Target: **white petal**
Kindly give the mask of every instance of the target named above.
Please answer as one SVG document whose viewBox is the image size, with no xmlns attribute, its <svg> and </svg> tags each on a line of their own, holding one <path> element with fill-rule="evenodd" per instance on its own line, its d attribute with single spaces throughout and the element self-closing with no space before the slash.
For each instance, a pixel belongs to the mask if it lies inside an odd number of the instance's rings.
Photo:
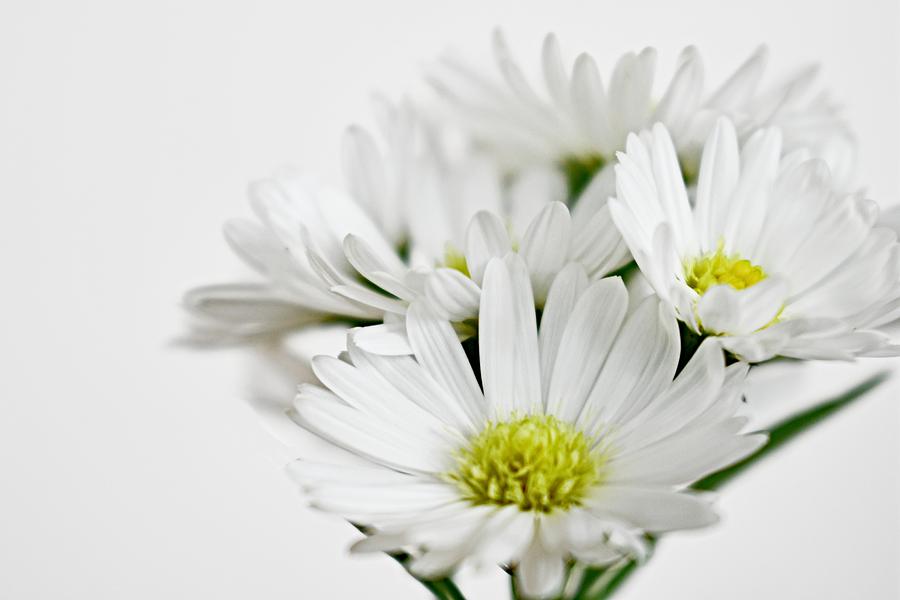
<svg viewBox="0 0 900 600">
<path fill-rule="evenodd" d="M 581 263 L 592 278 L 599 278 L 622 266 L 630 259 L 627 247 L 618 230 L 613 222 L 609 206 L 605 205 L 594 213 L 586 225 L 575 232 L 570 251 L 570 260 Z"/>
<path fill-rule="evenodd" d="M 742 359 L 752 363 L 761 362 L 780 354 L 791 340 L 812 339 L 845 334 L 849 331 L 846 323 L 841 320 L 817 318 L 810 319 L 804 318 L 794 318 L 779 322 L 748 335 L 740 336 L 727 336 L 719 338 L 723 347 Z"/>
<path fill-rule="evenodd" d="M 687 493 L 679 493 L 664 489 L 605 485 L 599 488 L 585 504 L 598 516 L 610 514 L 646 531 L 653 532 L 662 532 L 703 527 L 716 523 L 718 519 L 706 501 Z"/>
<path fill-rule="evenodd" d="M 610 161 L 602 166 L 600 170 L 596 173 L 578 198 L 573 199 L 574 205 L 571 209 L 573 220 L 573 225 L 576 229 L 576 233 L 581 233 L 592 216 L 607 205 L 609 198 L 615 196 L 616 192 L 615 161 Z"/>
<path fill-rule="evenodd" d="M 725 376 L 724 358 L 720 344 L 715 338 L 708 338 L 700 346 L 673 382 L 667 382 L 666 388 L 655 396 L 627 423 L 617 432 L 616 443 L 623 453 L 646 446 L 678 431 L 689 425 L 709 408 L 718 398 Z M 731 417 L 730 412 L 722 418 Z"/>
<path fill-rule="evenodd" d="M 566 200 L 567 190 L 565 181 L 557 168 L 539 167 L 531 167 L 517 174 L 511 184 L 508 194 L 508 201 L 505 213 L 509 216 L 513 232 L 521 235 L 533 220 L 548 203 Z"/>
<path fill-rule="evenodd" d="M 890 343 L 890 337 L 885 333 L 878 331 L 854 331 L 839 335 L 817 338 L 798 339 L 790 340 L 781 350 L 780 355 L 807 360 L 852 360 L 855 356 L 873 353 L 878 354 L 880 350 L 886 349 Z M 888 350 L 886 355 L 890 356 L 894 353 Z"/>
<path fill-rule="evenodd" d="M 394 313 L 403 315 L 406 312 L 407 302 L 393 298 L 355 283 L 333 286 L 331 291 L 343 297 L 358 303 L 381 311 Z"/>
<path fill-rule="evenodd" d="M 194 288 L 185 294 L 184 301 L 185 308 L 199 315 L 238 325 L 256 325 L 263 330 L 276 332 L 281 329 L 288 329 L 299 324 L 314 322 L 323 318 L 322 313 L 308 309 L 289 300 L 267 285 L 261 284 L 219 284 Z"/>
<path fill-rule="evenodd" d="M 721 206 L 726 205 L 737 184 L 740 172 L 740 162 L 737 135 L 733 125 L 728 119 L 719 119 L 704 147 L 698 179 L 695 215 L 698 238 L 703 252 L 714 251 L 723 234 L 726 215 Z"/>
<path fill-rule="evenodd" d="M 383 264 L 387 265 L 389 272 L 403 271 L 404 266 L 397 254 L 386 239 L 381 231 L 369 218 L 359 206 L 344 194 L 336 190 L 325 188 L 319 192 L 317 205 L 322 214 L 325 221 L 330 227 L 336 240 L 341 241 L 349 234 L 354 234 L 367 241 L 373 252 Z"/>
<path fill-rule="evenodd" d="M 453 329 L 447 321 L 439 318 L 422 302 L 413 302 L 407 314 L 407 329 L 409 340 L 418 361 L 442 388 L 448 390 L 462 407 L 473 423 L 481 423 L 486 409 L 483 395 L 467 358 Z"/>
<path fill-rule="evenodd" d="M 658 195 L 657 199 L 668 222 L 672 228 L 676 248 L 681 256 L 689 255 L 696 252 L 695 234 L 690 205 L 680 167 L 673 143 L 668 131 L 662 124 L 658 123 L 653 128 L 652 143 L 649 149 L 652 157 L 653 171 Z"/>
<path fill-rule="evenodd" d="M 787 300 L 788 289 L 786 283 L 781 277 L 769 277 L 750 287 L 740 290 L 734 288 L 727 284 L 717 285 L 710 288 L 701 297 L 697 307 L 697 315 L 705 330 L 722 334 L 742 335 L 751 333 L 771 323 L 782 310 Z"/>
<path fill-rule="evenodd" d="M 605 426 L 610 423 L 620 423 L 634 412 L 639 412 L 652 400 L 661 394 L 671 382 L 677 367 L 680 343 L 676 321 L 670 311 L 653 295 L 643 301 L 624 323 L 585 405 L 580 420 L 589 430 L 598 425 Z"/>
<path fill-rule="evenodd" d="M 546 410 L 564 421 L 573 422 L 577 419 L 604 363 L 624 320 L 628 302 L 628 294 L 620 277 L 603 279 L 590 285 L 577 301 L 562 337 L 553 370 L 546 403 Z"/>
<path fill-rule="evenodd" d="M 475 507 L 467 502 L 459 501 L 412 514 L 383 516 L 378 517 L 377 530 L 354 544 L 351 548 L 351 552 L 360 553 L 394 551 L 411 546 L 420 546 L 431 548 L 465 547 L 465 542 L 448 543 L 448 533 L 456 533 L 454 537 L 466 539 L 470 535 L 480 530 L 483 523 L 490 511 L 487 507 Z M 451 563 L 451 569 L 456 563 Z"/>
<path fill-rule="evenodd" d="M 565 563 L 564 558 L 561 554 L 547 552 L 541 545 L 539 536 L 535 536 L 532 544 L 523 556 L 516 569 L 516 582 L 518 591 L 523 597 L 531 599 L 540 599 L 554 597 L 561 591 L 565 575 Z"/>
<path fill-rule="evenodd" d="M 426 296 L 442 316 L 453 321 L 462 321 L 477 317 L 480 303 L 481 289 L 470 279 L 455 269 L 439 268 L 428 275 L 425 286 Z"/>
<path fill-rule="evenodd" d="M 385 468 L 378 465 L 363 466 L 320 463 L 297 459 L 285 467 L 289 477 L 305 488 L 314 487 L 330 484 L 355 485 L 369 486 L 407 484 L 413 483 L 418 480 L 416 476 Z"/>
<path fill-rule="evenodd" d="M 351 331 L 352 340 L 361 348 L 371 353 L 383 355 L 411 355 L 413 351 L 406 333 L 405 323 L 388 323 L 356 328 Z"/>
<path fill-rule="evenodd" d="M 450 504 L 458 499 L 458 491 L 452 486 L 442 482 L 437 483 L 421 480 L 414 483 L 376 486 L 355 484 L 351 485 L 329 485 L 315 488 L 309 492 L 312 506 L 321 510 L 340 514 L 349 520 L 365 522 L 384 514 L 405 514 L 424 511 Z"/>
<path fill-rule="evenodd" d="M 543 306 L 553 278 L 562 267 L 568 254 L 571 226 L 571 221 L 568 210 L 561 202 L 554 202 L 547 205 L 530 224 L 523 238 L 519 252 L 528 266 L 536 305 Z"/>
<path fill-rule="evenodd" d="M 615 150 L 617 141 L 612 138 L 612 133 L 610 129 L 608 101 L 595 61 L 589 55 L 580 54 L 576 60 L 571 81 L 571 94 L 574 113 L 578 123 L 582 124 L 590 142 L 603 153 L 607 154 Z"/>
<path fill-rule="evenodd" d="M 492 417 L 504 417 L 513 412 L 528 413 L 542 408 L 536 322 L 533 298 L 525 265 L 520 257 L 511 254 L 508 261 L 497 259 L 491 260 L 485 274 L 479 318 L 479 338 L 481 373 L 485 397 L 489 405 Z"/>
<path fill-rule="evenodd" d="M 552 368 L 555 363 L 562 336 L 577 301 L 587 286 L 588 282 L 584 269 L 576 263 L 569 263 L 559 274 L 552 283 L 542 315 L 539 336 L 539 346 L 541 366 L 543 397 L 547 397 L 547 393 L 550 385 Z"/>
<path fill-rule="evenodd" d="M 542 49 L 542 70 L 548 91 L 556 103 L 563 106 L 568 106 L 571 101 L 569 93 L 569 79 L 557 38 L 554 34 L 550 33 L 545 37 Z"/>
<path fill-rule="evenodd" d="M 647 48 L 638 55 L 631 53 L 624 55 L 617 63 L 610 79 L 609 92 L 610 120 L 616 128 L 616 139 L 621 141 L 627 132 L 639 131 L 647 126 L 652 109 L 652 90 L 655 68 L 656 55 L 653 49 Z"/>
<path fill-rule="evenodd" d="M 280 269 L 290 269 L 286 265 L 289 261 L 284 246 L 279 244 L 276 236 L 265 227 L 249 219 L 231 219 L 224 224 L 223 231 L 226 241 L 235 253 L 249 266 L 259 273 L 272 276 Z"/>
<path fill-rule="evenodd" d="M 739 180 L 729 200 L 719 199 L 723 210 L 727 210 L 723 232 L 724 250 L 728 253 L 736 251 L 747 257 L 751 257 L 766 217 L 773 186 L 779 167 L 779 161 L 782 151 L 782 140 L 780 131 L 776 129 L 757 130 L 745 144 L 741 151 L 741 170 Z"/>
<path fill-rule="evenodd" d="M 524 553 L 534 535 L 535 519 L 532 513 L 523 512 L 516 506 L 506 506 L 496 511 L 486 523 L 479 533 L 479 538 L 469 558 L 476 567 L 483 566 L 491 568 L 499 564 L 509 564 Z"/>
<path fill-rule="evenodd" d="M 619 483 L 631 485 L 685 485 L 736 462 L 754 452 L 767 441 L 763 434 L 741 435 L 737 432 L 745 425 L 745 419 L 731 419 L 712 426 L 706 424 L 685 430 L 635 452 L 612 458 L 609 463 L 608 483 Z"/>
<path fill-rule="evenodd" d="M 472 280 L 477 284 L 481 285 L 486 267 L 491 258 L 505 256 L 512 248 L 508 233 L 504 224 L 496 215 L 486 212 L 478 212 L 469 224 L 466 236 L 466 261 Z"/>
<path fill-rule="evenodd" d="M 379 426 L 372 418 L 344 404 L 335 398 L 319 397 L 310 393 L 305 387 L 295 402 L 293 418 L 302 426 L 340 447 L 364 457 L 378 464 L 408 472 L 441 473 L 447 468 L 447 457 L 444 451 L 436 447 L 422 447 L 413 443 L 403 435 Z"/>
<path fill-rule="evenodd" d="M 689 47 L 684 50 L 679 58 L 679 66 L 667 90 L 661 99 L 655 110 L 655 118 L 666 125 L 675 135 L 688 125 L 687 121 L 694 113 L 698 109 L 703 88 L 703 65 L 696 48 Z"/>
<path fill-rule="evenodd" d="M 342 153 L 343 169 L 350 194 L 366 208 L 369 213 L 377 219 L 386 208 L 385 204 L 389 198 L 387 177 L 383 158 L 374 140 L 370 134 L 358 126 L 350 126 L 345 133 L 342 145 Z"/>
<path fill-rule="evenodd" d="M 397 417 L 409 422 L 415 429 L 430 428 L 440 435 L 448 428 L 439 426 L 404 406 L 395 407 L 398 401 L 394 398 L 377 399 L 379 386 L 390 385 L 392 391 L 403 396 L 408 401 L 457 431 L 471 432 L 477 425 L 470 418 L 462 404 L 457 401 L 430 376 L 427 371 L 410 356 L 384 356 L 371 354 L 363 351 L 352 342 L 348 345 L 353 364 L 362 372 L 356 380 L 370 381 L 369 389 L 373 397 L 372 402 L 379 404 L 380 412 L 390 419 Z M 358 393 L 366 390 L 354 390 Z M 415 425 L 417 421 L 422 424 Z M 342 383 L 342 387 L 348 387 Z"/>
<path fill-rule="evenodd" d="M 382 289 L 402 299 L 410 300 L 417 296 L 416 292 L 408 287 L 401 280 L 406 269 L 390 273 L 389 267 L 382 262 L 366 241 L 350 233 L 344 240 L 343 246 L 345 254 L 348 260 L 361 275 Z"/>
<path fill-rule="evenodd" d="M 366 414 L 375 420 L 383 422 L 407 435 L 410 439 L 425 443 L 436 437 L 443 437 L 444 424 L 430 413 L 423 410 L 409 398 L 400 393 L 392 383 L 380 375 L 377 370 L 369 366 L 366 353 L 351 344 L 350 355 L 358 365 L 352 365 L 331 356 L 315 356 L 312 361 L 313 370 L 319 380 L 349 405 Z"/>
<path fill-rule="evenodd" d="M 768 49 L 762 45 L 749 57 L 727 81 L 712 95 L 706 104 L 724 111 L 734 108 L 755 95 L 756 88 L 764 70 L 768 57 Z"/>
<path fill-rule="evenodd" d="M 414 559 L 410 565 L 410 571 L 419 578 L 432 579 L 448 574 L 465 560 L 469 560 L 477 549 L 479 542 L 487 535 L 498 530 L 503 523 L 503 518 L 498 518 L 497 511 L 492 507 L 470 507 L 466 514 L 431 525 L 417 528 L 412 541 L 426 547 L 423 555 Z"/>
</svg>

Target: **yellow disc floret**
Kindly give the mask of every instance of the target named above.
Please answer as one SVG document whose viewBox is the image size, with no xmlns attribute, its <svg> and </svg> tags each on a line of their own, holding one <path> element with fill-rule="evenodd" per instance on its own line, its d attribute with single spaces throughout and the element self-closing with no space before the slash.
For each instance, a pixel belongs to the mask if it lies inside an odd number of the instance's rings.
<svg viewBox="0 0 900 600">
<path fill-rule="evenodd" d="M 684 265 L 686 284 L 702 295 L 712 286 L 726 284 L 736 289 L 745 289 L 765 279 L 766 275 L 762 268 L 748 260 L 742 258 L 737 254 L 725 255 L 721 242 L 715 251 L 704 254 L 696 258 L 685 261 Z"/>
<path fill-rule="evenodd" d="M 605 458 L 602 452 L 594 450 L 592 441 L 573 426 L 548 415 L 531 415 L 504 422 L 489 422 L 481 432 L 470 439 L 468 444 L 457 455 L 457 469 L 448 474 L 448 478 L 457 484 L 466 500 L 476 505 L 518 506 L 521 510 L 546 513 L 580 504 L 590 488 L 602 480 Z"/>
</svg>

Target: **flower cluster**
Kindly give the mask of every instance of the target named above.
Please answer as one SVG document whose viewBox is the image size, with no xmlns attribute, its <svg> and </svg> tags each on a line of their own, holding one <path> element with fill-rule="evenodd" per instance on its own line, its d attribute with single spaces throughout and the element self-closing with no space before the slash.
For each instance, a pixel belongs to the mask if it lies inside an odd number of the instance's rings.
<svg viewBox="0 0 900 600">
<path fill-rule="evenodd" d="M 328 187 L 304 172 L 285 171 L 250 186 L 254 218 L 229 221 L 224 231 L 231 248 L 259 275 L 255 280 L 195 288 L 184 299 L 192 318 L 188 341 L 203 346 L 242 344 L 252 349 L 277 347 L 290 334 L 329 323 L 346 327 L 346 352 L 311 358 L 312 381 L 302 381 L 288 415 L 295 424 L 327 441 L 334 451 L 328 461 L 305 455 L 289 467 L 314 507 L 340 515 L 365 532 L 353 551 L 393 553 L 439 597 L 460 565 L 500 565 L 514 577 L 513 595 L 524 598 L 607 598 L 611 590 L 588 586 L 590 572 L 612 573 L 647 559 L 657 536 L 668 531 L 707 526 L 717 520 L 703 479 L 759 454 L 767 433 L 748 431 L 742 393 L 749 368 L 772 359 L 847 359 L 900 354 L 882 328 L 900 317 L 900 243 L 874 203 L 858 192 L 854 174 L 855 140 L 839 109 L 818 87 L 811 67 L 781 83 L 762 84 L 767 50 L 757 50 L 725 81 L 708 89 L 699 51 L 685 48 L 665 89 L 656 95 L 656 51 L 649 49 L 621 56 L 606 83 L 590 55 L 582 54 L 569 67 L 554 36 L 545 38 L 540 63 L 543 84 L 533 85 L 499 33 L 494 39 L 497 73 L 487 73 L 455 58 L 441 59 L 428 78 L 437 94 L 418 102 L 378 102 L 379 134 L 352 127 L 344 140 L 345 187 Z"/>
</svg>

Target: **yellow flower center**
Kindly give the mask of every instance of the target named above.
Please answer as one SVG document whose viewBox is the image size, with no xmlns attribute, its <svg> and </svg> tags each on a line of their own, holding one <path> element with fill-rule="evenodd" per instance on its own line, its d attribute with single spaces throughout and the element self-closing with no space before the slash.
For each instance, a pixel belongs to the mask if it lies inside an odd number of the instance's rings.
<svg viewBox="0 0 900 600">
<path fill-rule="evenodd" d="M 452 244 L 448 242 L 445 246 L 445 251 L 443 263 L 444 267 L 456 270 L 458 271 L 467 277 L 471 277 L 467 264 L 465 255 Z"/>
<path fill-rule="evenodd" d="M 684 262 L 686 284 L 702 295 L 712 286 L 726 284 L 736 289 L 744 289 L 752 286 L 766 278 L 766 274 L 761 267 L 746 259 L 741 258 L 738 254 L 726 255 L 723 250 L 721 242 L 716 250 Z"/>
<path fill-rule="evenodd" d="M 481 432 L 469 440 L 469 444 L 458 452 L 456 470 L 448 474 L 448 478 L 457 484 L 465 499 L 475 505 L 518 506 L 521 510 L 546 513 L 580 504 L 590 488 L 602 481 L 606 459 L 602 452 L 594 449 L 592 441 L 573 426 L 548 415 L 531 415 L 504 422 L 489 422 Z"/>
</svg>

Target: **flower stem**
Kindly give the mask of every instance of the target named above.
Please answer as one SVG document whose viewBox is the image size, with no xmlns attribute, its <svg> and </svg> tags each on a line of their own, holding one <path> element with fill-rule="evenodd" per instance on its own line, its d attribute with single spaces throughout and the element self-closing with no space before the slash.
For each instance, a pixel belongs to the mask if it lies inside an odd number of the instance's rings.
<svg viewBox="0 0 900 600">
<path fill-rule="evenodd" d="M 406 566 L 410 558 L 409 554 L 403 553 L 389 553 L 388 555 L 402 565 L 412 577 L 418 581 L 439 600 L 467 600 L 450 577 L 431 580 L 422 579 L 410 573 Z"/>
</svg>

